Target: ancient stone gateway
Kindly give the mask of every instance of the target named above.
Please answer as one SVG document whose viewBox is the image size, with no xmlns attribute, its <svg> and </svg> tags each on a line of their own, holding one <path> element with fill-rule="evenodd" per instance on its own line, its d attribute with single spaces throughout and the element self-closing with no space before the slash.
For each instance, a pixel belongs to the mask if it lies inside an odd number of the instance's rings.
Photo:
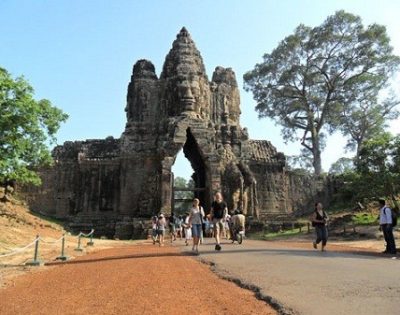
<svg viewBox="0 0 400 315">
<path fill-rule="evenodd" d="M 120 237 L 128 237 L 132 233 L 132 219 L 147 218 L 161 211 L 168 214 L 171 210 L 172 186 L 172 166 L 181 148 L 194 169 L 193 177 L 196 187 L 206 188 L 197 193 L 204 207 L 208 212 L 214 192 L 222 191 L 230 209 L 242 209 L 245 213 L 261 220 L 272 213 L 286 213 L 292 211 L 290 181 L 285 169 L 285 156 L 279 152 L 267 141 L 249 139 L 246 129 L 240 126 L 240 97 L 235 74 L 231 68 L 216 67 L 210 82 L 207 76 L 202 58 L 187 30 L 182 28 L 165 60 L 161 75 L 157 77 L 153 64 L 146 60 L 138 60 L 134 66 L 131 80 L 128 86 L 126 111 L 127 119 L 126 127 L 119 139 L 90 140 L 64 143 L 54 149 L 53 155 L 56 162 L 54 167 L 42 171 L 43 184 L 39 193 L 32 201 L 32 207 L 60 218 L 68 218 L 80 226 L 87 224 L 109 235 L 115 233 Z"/>
</svg>

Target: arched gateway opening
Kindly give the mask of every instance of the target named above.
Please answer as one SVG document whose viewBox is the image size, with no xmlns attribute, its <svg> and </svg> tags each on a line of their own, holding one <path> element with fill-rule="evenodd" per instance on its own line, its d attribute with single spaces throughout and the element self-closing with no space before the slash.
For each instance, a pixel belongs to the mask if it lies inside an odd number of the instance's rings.
<svg viewBox="0 0 400 315">
<path fill-rule="evenodd" d="M 210 193 L 207 189 L 206 185 L 207 181 L 207 173 L 205 164 L 199 147 L 189 127 L 186 132 L 186 141 L 183 147 L 183 152 L 186 159 L 190 162 L 191 170 L 186 170 L 192 173 L 191 174 L 187 181 L 189 185 L 182 187 L 182 185 L 176 185 L 175 179 L 175 175 L 173 172 L 173 168 L 171 169 L 172 177 L 171 206 L 171 211 L 175 213 L 182 212 L 182 208 L 186 210 L 190 209 L 191 202 L 193 198 L 198 198 L 201 204 L 206 211 L 209 209 L 209 199 Z"/>
</svg>

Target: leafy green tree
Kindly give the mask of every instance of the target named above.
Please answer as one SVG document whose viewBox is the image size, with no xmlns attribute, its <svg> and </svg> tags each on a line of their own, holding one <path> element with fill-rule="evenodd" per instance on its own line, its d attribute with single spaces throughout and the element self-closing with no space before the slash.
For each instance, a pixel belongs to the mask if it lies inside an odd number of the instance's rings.
<svg viewBox="0 0 400 315">
<path fill-rule="evenodd" d="M 345 189 L 357 200 L 381 197 L 391 197 L 395 202 L 397 194 L 400 192 L 400 136 L 394 136 L 387 132 L 378 135 L 373 138 L 366 141 L 360 151 L 359 159 L 356 161 L 355 170 L 344 175 L 344 181 L 346 185 Z"/>
<path fill-rule="evenodd" d="M 174 197 L 177 199 L 190 199 L 190 201 L 177 201 L 175 204 L 175 212 L 182 214 L 188 209 L 191 203 L 191 199 L 193 199 L 193 192 L 191 191 L 176 191 Z M 174 180 L 174 187 L 179 189 L 180 188 L 186 189 L 189 188 L 194 188 L 194 183 L 192 179 L 191 178 L 188 182 L 185 178 L 177 176 Z"/>
<path fill-rule="evenodd" d="M 359 99 L 357 103 L 351 104 L 348 107 L 343 109 L 341 120 L 340 129 L 344 135 L 348 136 L 348 141 L 346 147 L 347 150 L 356 151 L 355 161 L 358 160 L 364 142 L 375 137 L 383 133 L 387 125 L 387 121 L 398 118 L 400 112 L 395 108 L 400 102 L 394 97 L 389 97 L 379 103 L 377 93 L 373 93 L 373 95 L 363 95 L 364 99 Z"/>
<path fill-rule="evenodd" d="M 329 172 L 331 174 L 338 175 L 352 172 L 353 170 L 354 172 L 354 166 L 353 159 L 344 157 L 340 158 L 339 158 L 336 162 L 331 165 Z"/>
<path fill-rule="evenodd" d="M 0 67 L 0 181 L 3 181 L 12 179 L 22 183 L 40 184 L 40 179 L 34 169 L 40 166 L 51 164 L 52 159 L 47 145 L 54 143 L 56 139 L 55 136 L 62 122 L 64 122 L 69 117 L 59 109 L 55 107 L 46 99 L 36 101 L 33 96 L 34 90 L 22 76 L 15 79 L 4 69 Z"/>
<path fill-rule="evenodd" d="M 254 69 L 244 74 L 245 89 L 252 91 L 259 117 L 270 117 L 283 127 L 282 132 L 285 141 L 296 141 L 300 138 L 301 144 L 313 159 L 313 168 L 318 176 L 321 172 L 321 153 L 323 149 L 324 132 L 333 133 L 341 123 L 339 118 L 344 109 L 351 106 L 364 95 L 386 87 L 388 80 L 399 65 L 399 58 L 392 54 L 392 48 L 384 26 L 373 24 L 365 28 L 362 24 L 360 17 L 339 10 L 319 26 L 312 28 L 301 24 L 296 28 L 294 34 L 287 37 L 270 53 L 263 56 L 263 62 L 256 65 Z"/>
</svg>

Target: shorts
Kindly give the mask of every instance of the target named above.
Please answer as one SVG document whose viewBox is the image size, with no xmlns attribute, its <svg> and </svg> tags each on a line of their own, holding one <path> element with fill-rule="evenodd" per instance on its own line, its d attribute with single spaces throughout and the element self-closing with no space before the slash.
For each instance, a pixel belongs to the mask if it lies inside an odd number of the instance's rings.
<svg viewBox="0 0 400 315">
<path fill-rule="evenodd" d="M 165 230 L 157 230 L 157 235 L 162 236 L 164 236 L 165 232 Z"/>
<path fill-rule="evenodd" d="M 215 218 L 213 219 L 214 233 L 215 235 L 219 235 L 221 230 L 225 229 L 224 228 L 224 223 L 222 218 L 220 219 Z"/>
<path fill-rule="evenodd" d="M 170 227 L 170 231 L 171 233 L 175 233 L 176 229 L 175 225 L 173 224 L 172 224 L 168 227 Z"/>
<path fill-rule="evenodd" d="M 157 236 L 157 230 L 156 229 L 152 229 L 152 236 L 155 237 Z"/>
<path fill-rule="evenodd" d="M 195 237 L 199 237 L 200 239 L 202 230 L 202 225 L 200 224 L 193 224 L 192 227 L 192 236 Z"/>
</svg>

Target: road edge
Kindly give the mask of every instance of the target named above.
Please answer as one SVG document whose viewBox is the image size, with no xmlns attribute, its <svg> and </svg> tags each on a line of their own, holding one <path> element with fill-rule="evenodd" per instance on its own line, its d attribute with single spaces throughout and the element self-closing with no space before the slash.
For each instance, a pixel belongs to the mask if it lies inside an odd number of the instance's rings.
<svg viewBox="0 0 400 315">
<path fill-rule="evenodd" d="M 228 281 L 233 283 L 240 287 L 240 288 L 248 290 L 254 293 L 255 297 L 260 300 L 263 301 L 275 310 L 276 310 L 279 315 L 299 315 L 299 313 L 288 307 L 287 307 L 271 296 L 267 295 L 262 292 L 261 288 L 257 286 L 247 282 L 242 279 L 235 277 L 220 269 L 216 263 L 200 257 L 197 257 L 197 260 L 201 263 L 207 265 L 212 272 L 217 275 L 220 279 Z"/>
</svg>

